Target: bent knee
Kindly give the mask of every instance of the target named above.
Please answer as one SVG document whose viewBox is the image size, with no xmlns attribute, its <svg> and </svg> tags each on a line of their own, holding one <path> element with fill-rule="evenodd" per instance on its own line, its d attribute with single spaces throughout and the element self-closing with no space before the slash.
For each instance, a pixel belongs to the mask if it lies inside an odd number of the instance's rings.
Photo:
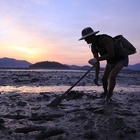
<svg viewBox="0 0 140 140">
<path fill-rule="evenodd" d="M 109 78 L 103 77 L 102 78 L 102 82 L 106 82 L 108 79 Z"/>
</svg>

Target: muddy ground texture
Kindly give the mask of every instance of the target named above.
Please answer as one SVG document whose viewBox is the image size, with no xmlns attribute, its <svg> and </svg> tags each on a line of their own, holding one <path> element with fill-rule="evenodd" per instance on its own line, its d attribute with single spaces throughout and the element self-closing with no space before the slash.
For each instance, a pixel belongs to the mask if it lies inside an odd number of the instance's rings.
<svg viewBox="0 0 140 140">
<path fill-rule="evenodd" d="M 117 81 L 117 86 L 126 87 L 119 89 L 120 88 L 115 89 L 113 94 L 112 101 L 108 103 L 103 101 L 105 100 L 99 96 L 102 94 L 95 90 L 96 87 L 93 82 L 94 73 L 91 73 L 84 78 L 79 85 L 85 86 L 94 86 L 94 90 L 90 92 L 80 91 L 73 90 L 68 93 L 62 101 L 57 107 L 52 107 L 48 106 L 51 102 L 53 100 L 64 93 L 41 92 L 39 93 L 23 93 L 13 92 L 13 91 L 6 93 L 2 92 L 0 95 L 0 139 L 3 140 L 73 140 L 85 140 L 89 139 L 102 140 L 140 140 L 140 72 L 123 72 L 118 75 Z M 48 73 L 42 72 L 32 72 L 22 71 L 16 72 L 12 71 L 10 72 L 1 72 L 1 79 L 0 83 L 2 86 L 7 85 L 30 85 L 30 86 L 34 85 L 39 86 L 40 84 L 44 84 L 44 86 L 51 85 L 72 85 L 84 72 L 52 72 Z M 124 89 L 128 89 L 127 91 Z"/>
</svg>

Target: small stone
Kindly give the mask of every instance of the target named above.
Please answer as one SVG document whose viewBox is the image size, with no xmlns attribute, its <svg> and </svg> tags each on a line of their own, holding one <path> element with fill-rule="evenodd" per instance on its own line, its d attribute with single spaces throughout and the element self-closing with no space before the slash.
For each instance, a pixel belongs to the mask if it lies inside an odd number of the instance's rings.
<svg viewBox="0 0 140 140">
<path fill-rule="evenodd" d="M 136 132 L 137 134 L 137 130 L 135 128 L 131 128 L 130 132 L 135 134 Z"/>
<path fill-rule="evenodd" d="M 126 136 L 125 135 L 123 131 L 119 130 L 118 129 L 117 134 L 118 136 L 122 138 Z"/>
<path fill-rule="evenodd" d="M 54 136 L 60 135 L 66 132 L 62 129 L 60 128 L 55 128 L 53 129 L 48 129 L 50 130 L 43 131 L 37 136 L 36 140 L 42 140 L 52 136 Z"/>
<path fill-rule="evenodd" d="M 19 106 L 22 106 L 23 107 L 27 105 L 27 103 L 22 101 L 21 101 L 17 102 L 18 107 Z"/>
<path fill-rule="evenodd" d="M 1 124 L 5 122 L 4 119 L 0 118 L 0 124 Z"/>
<path fill-rule="evenodd" d="M 40 80 L 38 78 L 35 78 L 31 79 L 30 83 L 38 82 Z"/>
<path fill-rule="evenodd" d="M 104 114 L 105 112 L 105 110 L 101 108 L 102 109 L 98 109 L 94 110 L 94 113 Z"/>
<path fill-rule="evenodd" d="M 0 124 L 0 130 L 6 129 L 5 128 L 5 126 Z"/>
<path fill-rule="evenodd" d="M 98 136 L 95 132 L 89 131 L 87 131 L 84 135 L 84 137 L 87 139 L 91 139 L 99 137 Z"/>
</svg>

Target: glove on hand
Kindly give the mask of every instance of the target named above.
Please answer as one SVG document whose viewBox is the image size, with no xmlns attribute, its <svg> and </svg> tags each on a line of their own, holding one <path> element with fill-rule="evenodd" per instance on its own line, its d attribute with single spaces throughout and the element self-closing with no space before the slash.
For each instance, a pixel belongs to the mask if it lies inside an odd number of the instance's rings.
<svg viewBox="0 0 140 140">
<path fill-rule="evenodd" d="M 97 63 L 97 59 L 95 58 L 93 58 L 89 60 L 88 63 L 92 65 L 95 65 Z"/>
</svg>

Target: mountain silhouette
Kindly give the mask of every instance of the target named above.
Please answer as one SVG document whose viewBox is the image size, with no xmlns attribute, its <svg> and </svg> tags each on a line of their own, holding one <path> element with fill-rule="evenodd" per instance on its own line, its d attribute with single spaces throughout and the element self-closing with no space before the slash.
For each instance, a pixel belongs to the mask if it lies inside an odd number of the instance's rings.
<svg viewBox="0 0 140 140">
<path fill-rule="evenodd" d="M 87 70 L 92 66 L 88 65 L 81 66 L 75 65 L 69 65 L 58 63 L 60 62 L 48 61 L 36 62 L 35 64 L 31 64 L 31 63 L 25 60 L 16 60 L 18 59 L 3 57 L 5 58 L 0 58 L 0 68 L 23 68 L 38 69 L 67 69 L 82 70 Z M 139 63 L 132 65 L 128 65 L 128 67 L 124 67 L 125 71 L 126 69 L 131 70 L 138 70 L 139 72 L 140 68 L 140 63 Z M 105 68 L 101 68 L 101 70 L 103 69 Z"/>
<path fill-rule="evenodd" d="M 29 66 L 29 68 L 38 69 L 71 69 L 69 66 L 62 64 L 58 62 L 54 62 L 53 60 L 53 62 L 49 61 L 41 61 L 43 62 L 38 62 Z"/>
<path fill-rule="evenodd" d="M 31 64 L 31 63 L 25 60 L 17 60 L 13 58 L 9 58 L 5 57 L 4 58 L 0 58 L 0 68 L 28 68 Z"/>
<path fill-rule="evenodd" d="M 140 70 L 140 63 L 137 63 L 133 65 L 129 65 L 128 68 L 132 70 Z"/>
</svg>

